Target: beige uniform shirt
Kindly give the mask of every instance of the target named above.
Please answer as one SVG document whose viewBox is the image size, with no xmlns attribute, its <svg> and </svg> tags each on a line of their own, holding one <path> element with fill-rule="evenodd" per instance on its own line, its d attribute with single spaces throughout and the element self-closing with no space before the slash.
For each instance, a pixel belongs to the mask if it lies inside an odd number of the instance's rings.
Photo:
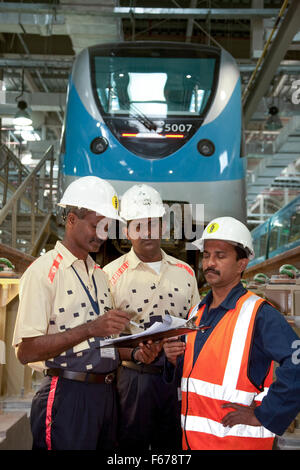
<svg viewBox="0 0 300 470">
<path fill-rule="evenodd" d="M 95 319 L 97 315 L 87 294 L 74 270 L 75 269 L 93 299 L 98 302 L 100 316 L 113 306 L 113 301 L 110 292 L 107 276 L 90 256 L 87 259 L 88 273 L 84 261 L 77 259 L 61 242 L 57 242 L 55 248 L 39 258 L 26 270 L 20 281 L 19 306 L 13 339 L 13 345 L 17 346 L 21 342 L 22 338 L 31 337 L 62 332 Z M 97 372 L 105 372 L 115 369 L 118 363 L 118 356 L 115 349 L 99 350 L 100 338 L 94 337 L 77 345 L 60 355 L 46 361 L 45 367 L 59 367 L 74 371 Z"/>
<path fill-rule="evenodd" d="M 131 251 L 105 266 L 103 270 L 108 274 L 111 292 L 113 297 L 116 308 L 133 313 L 132 320 L 141 325 L 146 329 L 157 321 L 161 322 L 166 314 L 186 318 L 191 307 L 197 304 L 200 300 L 197 283 L 194 272 L 189 265 L 173 257 L 168 255 L 162 250 L 162 257 L 161 268 L 159 274 L 146 263 L 142 262 L 136 255 L 132 248 Z M 140 329 L 130 324 L 130 330 L 126 333 L 139 333 Z"/>
</svg>

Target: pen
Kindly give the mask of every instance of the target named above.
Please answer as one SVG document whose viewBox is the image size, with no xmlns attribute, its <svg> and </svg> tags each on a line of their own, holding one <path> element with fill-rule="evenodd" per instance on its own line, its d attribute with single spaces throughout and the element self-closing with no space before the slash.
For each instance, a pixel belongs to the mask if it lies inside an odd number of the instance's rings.
<svg viewBox="0 0 300 470">
<path fill-rule="evenodd" d="M 144 330 L 143 326 L 140 325 L 132 320 L 131 319 L 129 323 L 132 324 L 132 325 L 142 329 L 143 330 Z"/>
</svg>

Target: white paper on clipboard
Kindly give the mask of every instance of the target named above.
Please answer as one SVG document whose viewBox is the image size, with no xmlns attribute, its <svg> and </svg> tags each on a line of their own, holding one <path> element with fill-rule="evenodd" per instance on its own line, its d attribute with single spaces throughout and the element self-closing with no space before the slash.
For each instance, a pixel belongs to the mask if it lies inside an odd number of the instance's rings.
<svg viewBox="0 0 300 470">
<path fill-rule="evenodd" d="M 107 347 L 113 345 L 121 347 L 122 343 L 128 340 L 133 340 L 138 339 L 143 340 L 143 337 L 158 333 L 166 332 L 172 330 L 178 329 L 179 328 L 192 327 L 190 320 L 187 320 L 169 315 L 166 315 L 163 322 L 156 322 L 151 326 L 145 330 L 140 333 L 131 335 L 121 336 L 117 338 L 106 339 L 101 341 L 101 347 Z M 196 327 L 193 329 L 197 329 Z"/>
</svg>

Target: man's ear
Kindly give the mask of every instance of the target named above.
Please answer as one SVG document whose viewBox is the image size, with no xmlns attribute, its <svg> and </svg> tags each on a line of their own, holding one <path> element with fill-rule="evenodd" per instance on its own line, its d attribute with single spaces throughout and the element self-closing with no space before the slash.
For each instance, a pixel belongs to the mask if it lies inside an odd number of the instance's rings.
<svg viewBox="0 0 300 470">
<path fill-rule="evenodd" d="M 67 225 L 71 227 L 72 226 L 73 226 L 77 218 L 77 217 L 73 212 L 69 212 L 68 216 L 67 214 L 66 225 Z"/>
<path fill-rule="evenodd" d="M 248 258 L 243 258 L 239 260 L 238 261 L 241 273 L 245 270 L 248 264 L 249 260 Z"/>
</svg>

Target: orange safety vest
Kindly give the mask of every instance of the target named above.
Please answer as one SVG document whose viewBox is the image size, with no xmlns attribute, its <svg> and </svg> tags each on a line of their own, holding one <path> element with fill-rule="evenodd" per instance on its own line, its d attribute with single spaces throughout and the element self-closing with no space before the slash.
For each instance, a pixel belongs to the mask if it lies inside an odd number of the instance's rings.
<svg viewBox="0 0 300 470">
<path fill-rule="evenodd" d="M 262 387 L 258 388 L 249 380 L 247 373 L 255 319 L 258 308 L 264 300 L 248 291 L 245 295 L 241 296 L 234 309 L 227 312 L 213 330 L 204 345 L 194 365 L 193 366 L 194 348 L 197 332 L 188 333 L 184 358 L 183 373 L 181 385 L 182 393 L 182 412 L 181 417 L 183 433 L 183 449 L 200 450 L 271 450 L 275 435 L 262 426 L 252 426 L 240 424 L 231 427 L 224 427 L 221 421 L 224 416 L 233 409 L 220 407 L 224 403 L 231 402 L 249 406 L 255 398 L 260 399 L 262 394 L 267 392 L 266 387 L 271 384 L 273 377 L 273 367 L 271 367 Z M 195 323 L 199 326 L 205 305 L 198 310 L 197 306 L 192 309 L 188 318 L 196 317 Z"/>
</svg>

